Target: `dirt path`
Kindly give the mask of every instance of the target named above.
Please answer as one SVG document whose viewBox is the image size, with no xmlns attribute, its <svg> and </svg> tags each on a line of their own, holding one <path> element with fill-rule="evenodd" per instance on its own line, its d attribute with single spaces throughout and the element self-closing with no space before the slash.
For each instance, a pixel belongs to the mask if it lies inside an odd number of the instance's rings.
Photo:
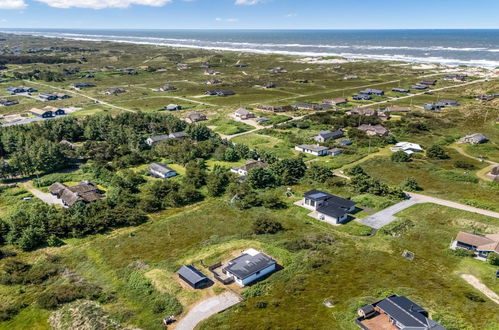
<svg viewBox="0 0 499 330">
<path fill-rule="evenodd" d="M 491 300 L 497 304 L 499 305 L 499 296 L 485 285 L 478 280 L 475 276 L 468 274 L 461 274 L 460 277 L 464 279 L 467 283 L 473 286 L 473 287 L 481 292 Z"/>
<path fill-rule="evenodd" d="M 206 299 L 199 303 L 190 310 L 185 317 L 178 322 L 175 327 L 176 330 L 193 330 L 197 324 L 213 315 L 223 311 L 237 304 L 242 301 L 242 298 L 234 293 L 229 291 L 217 296 Z"/>
</svg>

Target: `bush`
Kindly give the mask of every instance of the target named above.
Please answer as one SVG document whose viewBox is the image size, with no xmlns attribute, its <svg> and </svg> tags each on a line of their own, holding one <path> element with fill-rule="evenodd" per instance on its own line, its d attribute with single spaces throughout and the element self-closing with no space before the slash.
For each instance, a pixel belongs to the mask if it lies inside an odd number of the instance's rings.
<svg viewBox="0 0 499 330">
<path fill-rule="evenodd" d="M 490 253 L 488 257 L 488 261 L 491 265 L 495 266 L 499 266 L 499 254 L 495 253 Z"/>
<path fill-rule="evenodd" d="M 459 160 L 455 162 L 454 163 L 454 167 L 460 169 L 469 170 L 473 170 L 476 168 L 475 165 L 472 164 L 465 161 Z"/>
<path fill-rule="evenodd" d="M 281 223 L 276 220 L 260 218 L 255 221 L 253 225 L 253 230 L 252 228 L 253 233 L 258 235 L 265 234 L 274 234 L 284 229 Z"/>
<path fill-rule="evenodd" d="M 40 307 L 46 309 L 54 309 L 63 304 L 84 298 L 93 300 L 99 298 L 102 293 L 102 289 L 99 287 L 87 284 L 75 284 L 71 283 L 69 284 L 64 284 L 49 288 L 37 297 L 37 302 Z"/>
<path fill-rule="evenodd" d="M 411 220 L 407 219 L 402 219 L 404 220 L 399 220 L 391 223 L 383 227 L 379 230 L 379 232 L 385 235 L 394 236 L 392 237 L 397 237 L 401 235 L 409 230 L 416 225 Z"/>
<path fill-rule="evenodd" d="M 432 159 L 448 159 L 449 157 L 441 146 L 437 145 L 433 145 L 428 149 L 426 153 L 427 157 L 431 158 Z"/>
<path fill-rule="evenodd" d="M 391 155 L 391 161 L 394 162 L 408 162 L 411 160 L 411 156 L 408 154 L 402 151 L 397 151 Z"/>
<path fill-rule="evenodd" d="M 454 249 L 450 249 L 449 252 L 451 254 L 460 257 L 474 257 L 475 254 L 472 251 L 464 249 L 458 248 Z"/>
<path fill-rule="evenodd" d="M 457 182 L 461 182 L 478 183 L 479 179 L 473 175 L 469 175 L 450 170 L 440 170 L 436 172 L 433 173 L 437 176 L 445 180 Z"/>
<path fill-rule="evenodd" d="M 411 192 L 423 190 L 422 189 L 414 177 L 408 177 L 401 185 L 401 189 L 408 191 L 413 191 Z"/>
</svg>

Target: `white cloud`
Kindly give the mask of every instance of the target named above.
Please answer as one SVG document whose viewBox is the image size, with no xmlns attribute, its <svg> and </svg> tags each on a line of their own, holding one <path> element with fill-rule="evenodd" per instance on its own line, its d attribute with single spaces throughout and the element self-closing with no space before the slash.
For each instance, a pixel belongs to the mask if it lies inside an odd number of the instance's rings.
<svg viewBox="0 0 499 330">
<path fill-rule="evenodd" d="M 216 18 L 215 20 L 218 22 L 225 22 L 232 23 L 237 22 L 240 20 L 236 18 Z"/>
<path fill-rule="evenodd" d="M 235 3 L 237 5 L 256 5 L 256 4 L 264 2 L 266 0 L 236 0 Z"/>
<path fill-rule="evenodd" d="M 111 8 L 126 8 L 132 5 L 139 5 L 160 7 L 172 1 L 173 0 L 36 0 L 46 4 L 52 7 L 59 8 L 69 8 L 73 7 L 84 8 L 98 9 Z"/>
<path fill-rule="evenodd" d="M 26 7 L 27 6 L 24 0 L 0 0 L 0 9 L 22 9 Z"/>
<path fill-rule="evenodd" d="M 299 16 L 295 13 L 288 13 L 290 14 L 286 14 L 285 17 L 294 17 Z"/>
</svg>

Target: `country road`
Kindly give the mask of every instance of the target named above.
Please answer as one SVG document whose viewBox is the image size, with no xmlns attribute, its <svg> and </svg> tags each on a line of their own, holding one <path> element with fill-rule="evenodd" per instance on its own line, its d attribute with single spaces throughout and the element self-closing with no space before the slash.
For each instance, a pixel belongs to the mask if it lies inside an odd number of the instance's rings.
<svg viewBox="0 0 499 330">
<path fill-rule="evenodd" d="M 137 111 L 114 105 L 104 101 L 91 97 L 81 93 L 75 91 L 57 87 L 51 85 L 45 84 L 39 82 L 31 81 L 24 80 L 25 83 L 38 85 L 50 88 L 56 90 L 76 95 L 89 99 L 99 104 L 105 105 L 109 107 L 129 112 L 137 112 Z"/>
<path fill-rule="evenodd" d="M 411 192 L 407 192 L 408 195 L 418 200 L 423 203 L 431 203 L 449 207 L 451 208 L 458 209 L 464 211 L 475 213 L 491 217 L 498 218 L 499 220 L 499 213 L 494 211 L 486 210 L 470 206 L 446 200 L 425 195 L 415 193 Z"/>
</svg>

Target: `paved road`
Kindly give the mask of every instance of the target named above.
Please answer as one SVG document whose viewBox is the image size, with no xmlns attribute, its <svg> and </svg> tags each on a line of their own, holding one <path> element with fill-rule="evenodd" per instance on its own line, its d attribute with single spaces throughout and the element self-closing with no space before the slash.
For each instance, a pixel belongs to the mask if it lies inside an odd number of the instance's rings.
<svg viewBox="0 0 499 330">
<path fill-rule="evenodd" d="M 175 329 L 178 330 L 193 330 L 197 324 L 211 316 L 218 313 L 223 311 L 237 304 L 242 301 L 241 297 L 232 292 L 226 292 L 222 294 L 205 300 L 201 302 L 192 308 L 187 315 L 176 324 Z"/>
<path fill-rule="evenodd" d="M 418 203 L 423 203 L 419 199 L 411 198 L 412 199 L 405 200 L 376 213 L 363 219 L 357 221 L 361 223 L 375 229 L 379 229 L 388 224 L 396 220 L 398 218 L 394 215 Z"/>
<path fill-rule="evenodd" d="M 431 203 L 449 207 L 457 209 L 474 213 L 480 214 L 491 217 L 499 218 L 499 213 L 497 212 L 482 209 L 462 204 L 450 201 L 437 198 L 419 194 L 407 192 L 407 194 L 423 203 Z"/>
<path fill-rule="evenodd" d="M 481 292 L 490 299 L 494 302 L 499 305 L 499 297 L 497 294 L 482 283 L 475 276 L 468 274 L 462 274 L 461 277 L 462 278 L 468 283 Z"/>
</svg>

